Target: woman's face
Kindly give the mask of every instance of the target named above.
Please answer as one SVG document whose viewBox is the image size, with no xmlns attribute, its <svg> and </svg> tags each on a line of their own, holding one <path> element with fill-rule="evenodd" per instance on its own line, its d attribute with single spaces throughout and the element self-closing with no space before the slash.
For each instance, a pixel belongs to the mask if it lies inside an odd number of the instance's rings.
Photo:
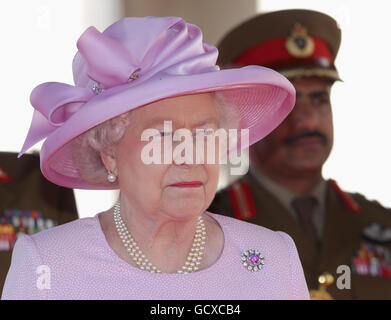
<svg viewBox="0 0 391 320">
<path fill-rule="evenodd" d="M 123 138 L 114 150 L 114 171 L 118 177 L 121 193 L 131 203 L 149 213 L 162 215 L 177 220 L 184 220 L 197 216 L 205 211 L 213 199 L 217 188 L 218 178 L 218 164 L 198 164 L 174 163 L 178 155 L 172 152 L 173 162 L 169 164 L 164 164 L 164 148 L 167 137 L 171 141 L 173 152 L 181 141 L 173 141 L 172 137 L 177 129 L 188 129 L 192 134 L 191 138 L 194 145 L 193 152 L 195 156 L 196 129 L 205 129 L 205 135 L 218 128 L 218 117 L 214 100 L 211 94 L 207 93 L 170 98 L 158 101 L 132 111 L 131 120 Z M 151 146 L 161 144 L 161 164 L 145 164 L 145 149 L 147 145 Z M 159 134 L 147 141 L 141 141 L 142 134 L 148 129 L 156 129 Z M 172 129 L 164 131 L 164 121 L 171 121 Z M 207 137 L 200 131 L 206 145 Z"/>
</svg>

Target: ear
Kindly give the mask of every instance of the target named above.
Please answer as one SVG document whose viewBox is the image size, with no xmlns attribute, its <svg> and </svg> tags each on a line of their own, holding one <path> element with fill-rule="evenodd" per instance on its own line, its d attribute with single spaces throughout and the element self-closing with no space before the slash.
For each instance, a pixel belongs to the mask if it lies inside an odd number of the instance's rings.
<svg viewBox="0 0 391 320">
<path fill-rule="evenodd" d="M 101 159 L 106 169 L 106 170 L 110 171 L 117 176 L 118 176 L 117 164 L 116 159 L 114 153 L 108 153 L 101 151 L 100 154 Z"/>
</svg>

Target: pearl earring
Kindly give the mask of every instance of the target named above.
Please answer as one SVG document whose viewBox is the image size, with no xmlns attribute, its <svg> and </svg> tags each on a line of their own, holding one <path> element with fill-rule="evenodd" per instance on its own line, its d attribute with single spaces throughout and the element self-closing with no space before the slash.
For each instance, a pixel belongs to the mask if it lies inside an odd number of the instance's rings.
<svg viewBox="0 0 391 320">
<path fill-rule="evenodd" d="M 116 181 L 117 177 L 110 171 L 108 171 L 107 178 L 108 181 L 112 183 Z"/>
</svg>

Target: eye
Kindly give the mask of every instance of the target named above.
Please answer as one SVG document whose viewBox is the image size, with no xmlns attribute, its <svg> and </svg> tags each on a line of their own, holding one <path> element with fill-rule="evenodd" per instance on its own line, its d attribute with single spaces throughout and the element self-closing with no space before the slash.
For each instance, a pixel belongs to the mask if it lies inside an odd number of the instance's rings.
<svg viewBox="0 0 391 320">
<path fill-rule="evenodd" d="M 312 99 L 312 104 L 315 105 L 319 105 L 328 104 L 329 102 L 329 96 L 327 95 L 317 95 L 319 96 L 314 96 Z"/>
<path fill-rule="evenodd" d="M 203 128 L 201 129 L 197 129 L 195 133 L 193 135 L 194 137 L 199 136 L 204 136 L 213 135 L 214 131 L 213 129 L 209 128 Z"/>
<path fill-rule="evenodd" d="M 205 135 L 212 135 L 214 132 L 214 130 L 210 128 L 205 128 L 207 129 L 203 129 L 205 130 L 203 131 Z"/>
<path fill-rule="evenodd" d="M 172 132 L 171 131 L 165 132 L 161 131 L 163 132 L 158 132 L 160 133 L 156 136 L 163 137 L 172 135 Z"/>
</svg>

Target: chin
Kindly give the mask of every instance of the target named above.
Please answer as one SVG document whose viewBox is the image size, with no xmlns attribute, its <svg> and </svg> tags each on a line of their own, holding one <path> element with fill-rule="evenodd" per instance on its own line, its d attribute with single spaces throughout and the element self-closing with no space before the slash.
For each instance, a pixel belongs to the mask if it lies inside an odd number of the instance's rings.
<svg viewBox="0 0 391 320">
<path fill-rule="evenodd" d="M 309 159 L 311 160 L 303 161 L 298 161 L 289 165 L 292 171 L 296 172 L 300 172 L 303 174 L 307 172 L 313 172 L 321 170 L 324 164 L 325 160 L 320 161 L 314 161 L 314 159 Z"/>
<path fill-rule="evenodd" d="M 291 169 L 300 170 L 314 170 L 322 168 L 324 164 L 328 157 L 328 153 L 324 152 L 321 153 L 317 152 L 307 152 L 307 153 L 299 155 L 293 156 L 291 156 L 287 162 L 287 166 L 293 168 Z"/>
<path fill-rule="evenodd" d="M 173 213 L 170 215 L 175 216 L 176 219 L 181 220 L 186 220 L 190 218 L 196 217 L 203 213 L 203 212 L 205 208 L 204 203 L 204 199 L 199 199 L 185 200 L 179 199 L 174 203 L 170 203 L 169 205 L 165 206 L 165 211 L 168 212 Z"/>
</svg>

